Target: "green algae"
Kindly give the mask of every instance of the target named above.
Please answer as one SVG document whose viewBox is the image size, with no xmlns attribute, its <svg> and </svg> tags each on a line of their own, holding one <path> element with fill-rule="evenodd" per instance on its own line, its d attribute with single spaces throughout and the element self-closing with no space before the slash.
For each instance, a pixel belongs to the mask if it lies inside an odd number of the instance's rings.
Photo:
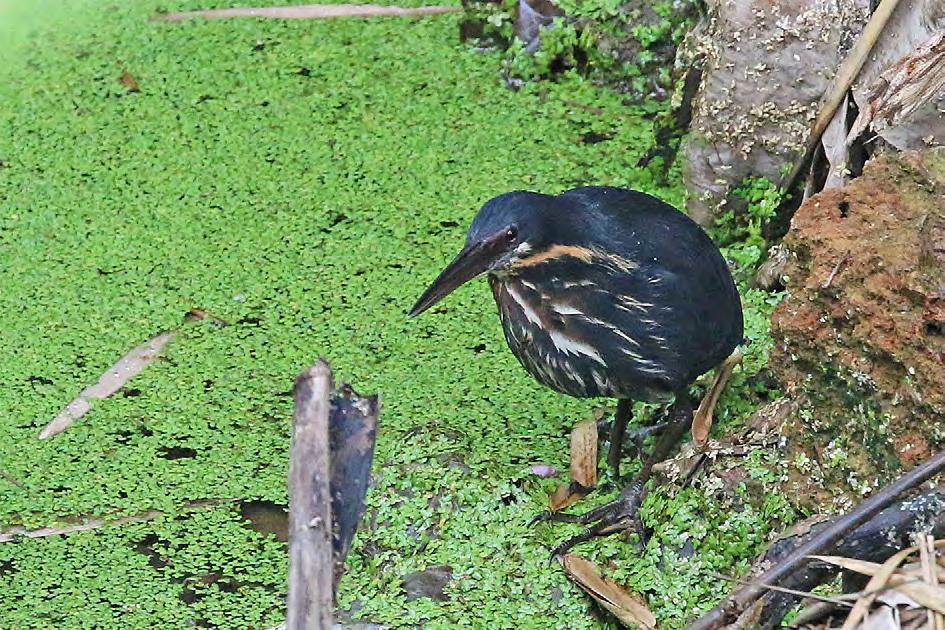
<svg viewBox="0 0 945 630">
<path fill-rule="evenodd" d="M 664 179 L 659 164 L 639 170 L 635 162 L 654 144 L 653 122 L 662 105 L 627 109 L 620 96 L 592 86 L 572 73 L 510 93 L 501 85 L 501 56 L 478 54 L 455 43 L 459 18 L 301 22 L 230 21 L 159 24 L 147 21 L 155 11 L 199 8 L 211 2 L 108 3 L 71 0 L 0 31 L 10 34 L 0 67 L 0 339 L 3 385 L 0 396 L 0 524 L 40 527 L 85 515 L 117 517 L 157 508 L 168 515 L 146 523 L 0 545 L 0 627 L 267 627 L 281 621 L 286 563 L 283 544 L 249 528 L 234 505 L 185 511 L 188 501 L 226 497 L 284 503 L 293 377 L 322 354 L 330 359 L 339 378 L 382 396 L 381 425 L 365 529 L 356 538 L 339 605 L 361 617 L 396 627 L 591 628 L 607 626 L 559 570 L 546 565 L 548 547 L 570 530 L 526 527 L 554 482 L 531 477 L 528 466 L 541 462 L 567 470 L 568 430 L 591 406 L 542 389 L 524 373 L 506 349 L 486 286 L 474 283 L 419 321 L 403 314 L 436 271 L 454 253 L 476 208 L 492 195 L 519 187 L 554 192 L 585 183 L 630 185 L 682 205 L 678 172 Z M 645 515 L 665 543 L 697 530 L 698 550 L 716 553 L 708 563 L 668 555 L 653 541 L 644 554 L 616 539 L 586 545 L 606 566 L 643 593 L 669 628 L 694 608 L 708 606 L 723 587 L 700 572 L 741 567 L 770 529 L 762 509 L 731 514 L 711 496 L 653 493 Z M 157 363 L 63 434 L 47 442 L 35 439 L 40 428 L 119 356 L 156 332 L 179 327 L 181 331 Z M 747 293 L 750 359 L 721 403 L 720 426 L 738 422 L 758 404 L 748 379 L 763 368 L 770 297 Z M 438 563 L 453 567 L 446 601 L 405 600 L 400 577 Z M 180 321 L 191 308 L 205 309 L 228 324 Z M 141 86 L 135 94 L 118 80 L 126 70 Z M 608 139 L 584 143 L 590 133 Z"/>
</svg>

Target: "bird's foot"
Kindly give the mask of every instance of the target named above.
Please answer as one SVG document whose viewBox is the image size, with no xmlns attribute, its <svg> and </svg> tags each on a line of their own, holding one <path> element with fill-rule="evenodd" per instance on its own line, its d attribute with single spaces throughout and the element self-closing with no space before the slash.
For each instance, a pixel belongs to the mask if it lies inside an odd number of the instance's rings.
<svg viewBox="0 0 945 630">
<path fill-rule="evenodd" d="M 625 487 L 617 499 L 580 515 L 569 514 L 558 512 L 547 512 L 540 514 L 533 519 L 531 524 L 542 522 L 577 523 L 589 526 L 586 530 L 555 547 L 551 554 L 551 560 L 561 557 L 573 546 L 601 536 L 605 536 L 622 531 L 633 530 L 637 531 L 643 541 L 645 530 L 639 515 L 639 509 L 645 494 L 643 484 L 634 480 L 629 486 Z"/>
</svg>

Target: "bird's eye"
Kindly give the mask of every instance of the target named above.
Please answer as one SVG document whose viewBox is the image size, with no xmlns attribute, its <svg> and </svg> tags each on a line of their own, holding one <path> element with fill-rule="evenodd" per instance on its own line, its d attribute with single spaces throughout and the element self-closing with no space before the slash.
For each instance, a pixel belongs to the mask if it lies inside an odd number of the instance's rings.
<svg viewBox="0 0 945 630">
<path fill-rule="evenodd" d="M 510 226 L 506 232 L 506 237 L 509 242 L 515 242 L 518 236 L 518 232 L 516 226 Z"/>
</svg>

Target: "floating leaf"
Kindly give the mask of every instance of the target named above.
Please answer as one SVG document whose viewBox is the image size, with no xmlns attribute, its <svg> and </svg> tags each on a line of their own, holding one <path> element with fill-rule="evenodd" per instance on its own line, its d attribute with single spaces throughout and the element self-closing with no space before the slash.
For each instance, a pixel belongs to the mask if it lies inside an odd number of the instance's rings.
<svg viewBox="0 0 945 630">
<path fill-rule="evenodd" d="M 570 460 L 570 470 L 572 479 L 577 483 L 586 488 L 593 488 L 597 482 L 597 423 L 593 420 L 586 420 L 576 425 L 571 433 Z"/>
<path fill-rule="evenodd" d="M 569 576 L 599 604 L 605 608 L 626 626 L 635 626 L 645 630 L 656 629 L 656 618 L 640 597 L 629 593 L 613 581 L 603 577 L 594 563 L 580 556 L 566 553 L 562 559 L 562 565 Z"/>
<path fill-rule="evenodd" d="M 593 489 L 597 482 L 597 423 L 593 420 L 588 420 L 578 423 L 571 432 L 570 451 L 570 471 L 572 483 L 559 485 L 549 498 L 549 507 L 551 511 L 557 511 L 565 508 L 575 503 L 584 497 Z"/>
</svg>

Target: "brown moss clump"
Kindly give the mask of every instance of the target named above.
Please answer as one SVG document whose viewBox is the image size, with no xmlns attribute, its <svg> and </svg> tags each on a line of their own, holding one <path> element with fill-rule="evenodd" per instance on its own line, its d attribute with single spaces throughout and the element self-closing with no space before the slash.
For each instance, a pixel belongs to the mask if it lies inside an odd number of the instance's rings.
<svg viewBox="0 0 945 630">
<path fill-rule="evenodd" d="M 777 344 L 771 355 L 771 368 L 801 402 L 801 410 L 785 428 L 791 443 L 797 482 L 812 499 L 818 491 L 866 493 L 902 469 L 925 459 L 944 439 L 940 424 L 945 408 L 945 148 L 880 157 L 868 165 L 862 177 L 843 188 L 826 191 L 806 201 L 797 212 L 785 241 L 792 254 L 787 267 L 788 295 L 773 314 L 773 331 Z"/>
</svg>

